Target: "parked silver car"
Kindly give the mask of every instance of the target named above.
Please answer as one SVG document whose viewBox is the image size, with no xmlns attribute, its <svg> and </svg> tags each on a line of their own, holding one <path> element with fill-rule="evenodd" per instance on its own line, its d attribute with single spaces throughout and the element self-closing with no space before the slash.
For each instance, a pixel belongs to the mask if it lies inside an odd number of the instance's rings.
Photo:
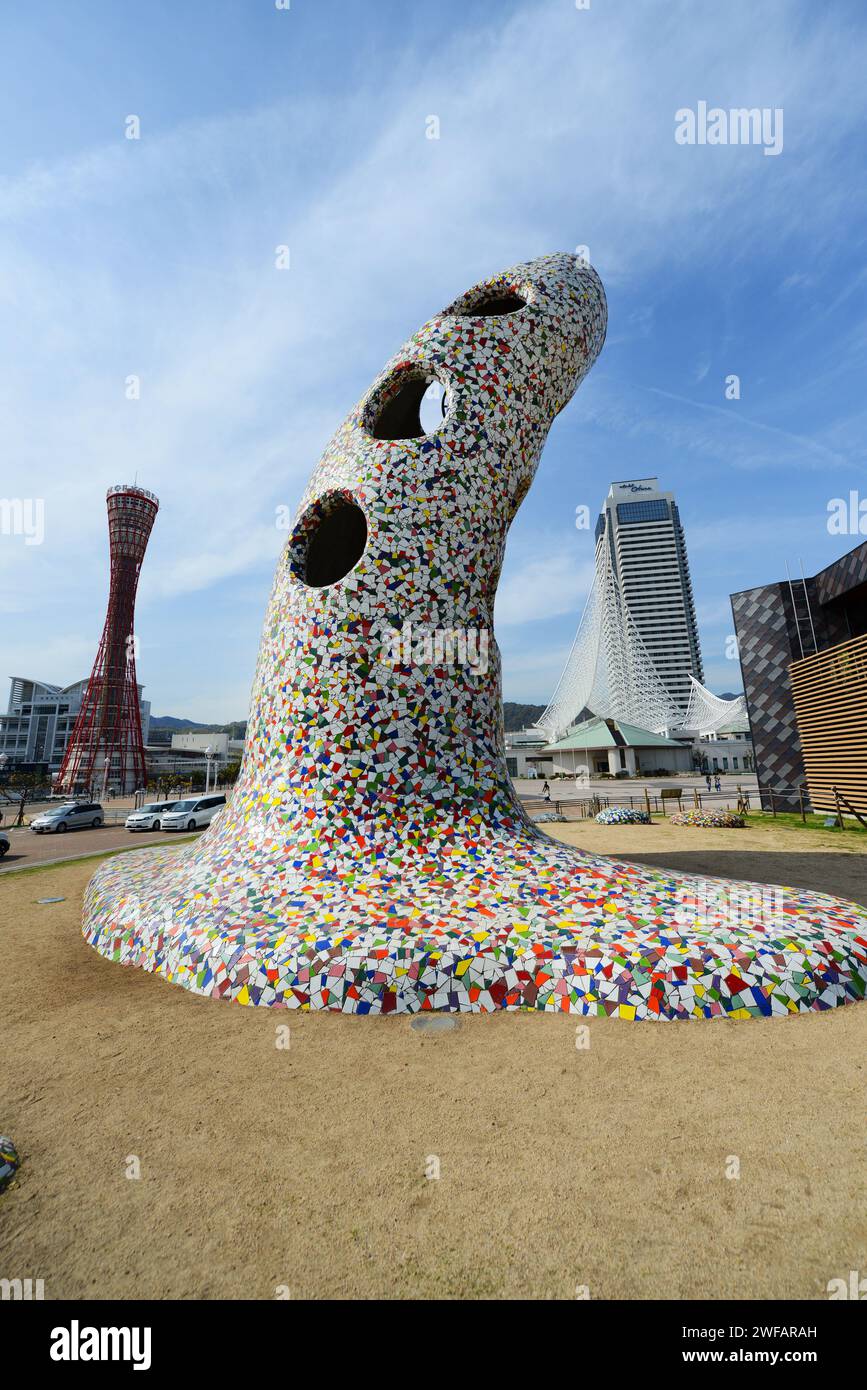
<svg viewBox="0 0 867 1390">
<path fill-rule="evenodd" d="M 148 830 L 159 831 L 162 827 L 162 815 L 178 804 L 176 800 L 145 804 L 126 818 L 125 826 L 130 832 Z"/>
<path fill-rule="evenodd" d="M 102 804 L 82 801 L 68 801 L 44 811 L 31 820 L 30 829 L 36 833 L 62 833 L 69 829 L 88 828 L 97 828 L 103 825 L 104 817 Z"/>
<path fill-rule="evenodd" d="M 161 817 L 163 830 L 191 830 L 209 825 L 213 818 L 226 806 L 226 796 L 222 794 L 199 797 L 191 797 L 176 803 L 173 809 Z"/>
</svg>

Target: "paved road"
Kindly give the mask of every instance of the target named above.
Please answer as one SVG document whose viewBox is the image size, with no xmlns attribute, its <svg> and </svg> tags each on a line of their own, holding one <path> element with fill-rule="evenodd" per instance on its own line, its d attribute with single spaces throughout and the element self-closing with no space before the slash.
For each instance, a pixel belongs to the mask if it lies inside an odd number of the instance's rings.
<svg viewBox="0 0 867 1390">
<path fill-rule="evenodd" d="M 119 848 L 137 847 L 155 843 L 170 844 L 189 836 L 175 832 L 129 832 L 122 826 L 111 825 L 96 829 L 70 831 L 64 834 L 37 834 L 27 829 L 6 829 L 11 841 L 10 851 L 0 860 L 0 875 L 11 870 L 29 867 L 42 863 L 55 862 L 84 857 Z"/>
</svg>

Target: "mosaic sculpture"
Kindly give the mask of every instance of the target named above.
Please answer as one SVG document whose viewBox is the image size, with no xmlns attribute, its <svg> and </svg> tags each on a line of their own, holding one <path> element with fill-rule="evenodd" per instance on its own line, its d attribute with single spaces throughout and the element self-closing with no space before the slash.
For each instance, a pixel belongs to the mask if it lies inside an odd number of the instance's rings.
<svg viewBox="0 0 867 1390">
<path fill-rule="evenodd" d="M 512 788 L 504 758 L 499 654 L 492 630 L 494 602 L 508 529 L 534 475 L 547 433 L 601 350 L 606 328 L 606 300 L 597 273 L 567 254 L 519 266 L 477 286 L 423 326 L 395 355 L 336 434 L 312 476 L 277 570 L 256 668 L 244 760 L 231 803 L 195 843 L 130 853 L 104 861 L 87 888 L 84 935 L 103 956 L 159 974 L 195 992 L 246 1004 L 369 1013 L 528 1008 L 635 1018 L 747 1017 L 827 1008 L 861 997 L 867 977 L 867 910 L 831 898 L 787 890 L 769 915 L 763 890 L 728 883 L 711 895 L 702 881 L 586 855 L 546 837 L 526 816 Z M 425 434 L 419 408 L 431 382 L 445 388 L 443 419 Z"/>
<path fill-rule="evenodd" d="M 6 1136 L 0 1136 L 0 1193 L 2 1193 L 17 1172 L 20 1165 L 20 1160 L 15 1146 L 10 1138 Z"/>
</svg>

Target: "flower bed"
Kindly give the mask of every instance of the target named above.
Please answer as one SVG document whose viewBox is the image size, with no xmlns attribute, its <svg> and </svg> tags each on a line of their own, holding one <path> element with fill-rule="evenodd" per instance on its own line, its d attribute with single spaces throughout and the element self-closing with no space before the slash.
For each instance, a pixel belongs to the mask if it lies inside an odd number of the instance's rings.
<svg viewBox="0 0 867 1390">
<path fill-rule="evenodd" d="M 609 807 L 599 812 L 595 818 L 597 823 L 609 825 L 616 824 L 650 824 L 650 816 L 644 811 L 621 807 Z"/>
<path fill-rule="evenodd" d="M 670 819 L 672 824 L 705 828 L 744 828 L 745 823 L 742 817 L 728 810 L 708 810 L 693 809 L 673 814 Z"/>
</svg>

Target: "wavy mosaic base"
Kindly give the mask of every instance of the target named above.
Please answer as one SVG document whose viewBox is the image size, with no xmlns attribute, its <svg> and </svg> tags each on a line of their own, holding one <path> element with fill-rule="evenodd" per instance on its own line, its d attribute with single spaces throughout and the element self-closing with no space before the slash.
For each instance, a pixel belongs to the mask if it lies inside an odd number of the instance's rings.
<svg viewBox="0 0 867 1390">
<path fill-rule="evenodd" d="M 765 890 L 727 883 L 709 893 L 708 883 L 587 856 L 549 839 L 528 820 L 513 791 L 504 758 L 499 655 L 492 631 L 493 608 L 508 528 L 534 475 L 548 430 L 601 350 L 606 324 L 605 294 L 594 271 L 563 254 L 520 266 L 470 291 L 408 340 L 336 434 L 311 479 L 275 578 L 258 659 L 243 766 L 231 804 L 194 844 L 139 851 L 104 861 L 87 889 L 84 935 L 106 957 L 155 972 L 196 992 L 249 1004 L 359 1012 L 532 1008 L 636 1018 L 741 1017 L 827 1008 L 863 996 L 867 970 L 867 910 L 829 898 L 790 892 L 768 904 Z M 445 417 L 434 434 L 422 434 L 416 404 L 434 378 L 447 389 Z"/>
<path fill-rule="evenodd" d="M 520 845 L 458 846 L 438 864 L 411 863 L 405 878 L 396 865 L 357 865 L 341 874 L 320 870 L 302 882 L 289 870 L 263 894 L 247 887 L 242 868 L 225 865 L 219 888 L 248 898 L 242 926 L 228 915 L 212 888 L 190 902 L 190 854 L 175 849 L 143 850 L 110 861 L 112 874 L 100 870 L 88 893 L 89 940 L 106 957 L 154 971 L 196 992 L 252 1004 L 371 1013 L 432 1009 L 487 1011 L 499 1008 L 531 1008 L 630 1018 L 747 1017 L 825 1009 L 863 997 L 867 975 L 867 912 L 832 899 L 789 890 L 772 902 L 773 922 L 768 924 L 768 890 L 722 881 L 721 903 L 708 911 L 708 881 L 673 876 L 527 839 Z M 129 925 L 136 912 L 152 923 L 151 902 L 173 911 L 172 927 Z"/>
</svg>

